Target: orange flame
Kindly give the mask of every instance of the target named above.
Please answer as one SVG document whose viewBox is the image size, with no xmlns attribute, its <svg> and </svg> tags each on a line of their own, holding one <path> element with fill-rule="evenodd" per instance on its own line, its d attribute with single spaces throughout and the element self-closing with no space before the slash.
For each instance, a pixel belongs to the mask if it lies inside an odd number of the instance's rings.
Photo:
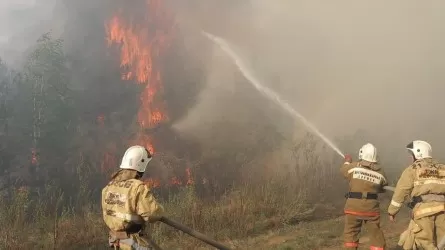
<svg viewBox="0 0 445 250">
<path fill-rule="evenodd" d="M 32 148 L 31 151 L 31 161 L 32 165 L 37 165 L 39 163 L 38 158 L 37 152 L 35 148 Z"/>
<path fill-rule="evenodd" d="M 162 182 L 158 179 L 153 178 L 149 178 L 145 180 L 144 183 L 151 188 L 158 188 L 162 186 L 161 183 Z M 166 185 L 171 187 L 174 186 L 182 186 L 184 182 L 178 177 L 174 176 L 175 177 L 172 177 Z M 185 182 L 187 186 L 195 184 L 191 176 L 191 170 L 192 169 L 188 168 L 186 170 L 186 178 L 187 178 L 186 182 Z"/>
<path fill-rule="evenodd" d="M 151 188 L 157 188 L 161 186 L 160 184 L 160 180 L 158 179 L 149 178 L 149 179 L 145 181 L 146 185 Z"/>
<path fill-rule="evenodd" d="M 129 146 L 134 145 L 139 145 L 143 146 L 153 155 L 155 151 L 155 149 L 151 141 L 153 140 L 147 135 L 143 133 L 139 133 L 135 139 L 135 140 L 129 142 Z"/>
<path fill-rule="evenodd" d="M 145 88 L 141 94 L 141 105 L 138 114 L 138 122 L 142 128 L 152 128 L 163 122 L 168 121 L 165 104 L 161 97 L 163 93 L 161 72 L 162 64 L 161 59 L 172 38 L 172 31 L 174 22 L 171 16 L 166 10 L 160 0 L 147 0 L 147 27 L 143 27 L 134 25 L 130 22 L 125 22 L 124 18 L 120 15 L 116 15 L 105 25 L 107 33 L 107 38 L 108 46 L 115 44 L 120 45 L 120 65 L 123 70 L 122 79 L 135 81 L 139 84 L 146 84 Z M 154 25 L 157 27 L 150 27 Z"/>
<path fill-rule="evenodd" d="M 163 62 L 162 60 L 173 38 L 175 23 L 173 16 L 168 12 L 164 5 L 162 0 L 146 0 L 147 8 L 144 25 L 137 25 L 123 15 L 122 12 L 116 14 L 105 24 L 107 45 L 110 47 L 115 45 L 119 49 L 120 55 L 121 79 L 127 81 L 132 81 L 145 86 L 140 95 L 140 105 L 137 116 L 137 120 L 141 129 L 132 144 L 137 144 L 145 147 L 153 154 L 155 151 L 151 137 L 143 132 L 147 129 L 153 128 L 169 120 L 167 112 L 166 104 L 163 97 L 163 81 L 162 72 Z M 153 188 L 160 187 L 161 185 L 160 181 L 156 179 L 147 179 L 146 184 Z M 171 179 L 170 184 L 177 185 L 182 185 L 182 181 L 175 177 Z M 187 176 L 187 183 L 192 183 L 191 174 Z"/>
<path fill-rule="evenodd" d="M 185 184 L 189 185 L 193 185 L 194 183 L 194 179 L 193 181 L 192 176 L 191 170 L 190 168 L 186 168 L 187 183 Z"/>
<path fill-rule="evenodd" d="M 176 176 L 172 177 L 170 181 L 170 185 L 178 186 L 182 185 L 182 181 L 177 177 Z"/>
</svg>

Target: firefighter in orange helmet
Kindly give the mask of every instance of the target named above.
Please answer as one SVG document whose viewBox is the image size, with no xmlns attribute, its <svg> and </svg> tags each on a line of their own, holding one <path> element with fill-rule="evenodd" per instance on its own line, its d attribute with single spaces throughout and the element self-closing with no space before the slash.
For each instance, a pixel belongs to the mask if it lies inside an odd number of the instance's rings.
<svg viewBox="0 0 445 250">
<path fill-rule="evenodd" d="M 359 150 L 359 162 L 352 162 L 352 157 L 346 154 L 344 163 L 341 167 L 341 172 L 349 182 L 349 191 L 345 196 L 347 200 L 344 209 L 345 216 L 344 235 L 344 245 L 345 249 L 357 249 L 359 244 L 359 235 L 361 231 L 362 225 L 366 226 L 370 235 L 371 250 L 383 250 L 385 247 L 385 239 L 383 233 L 380 228 L 380 211 L 378 197 L 378 193 L 384 193 L 383 187 L 388 185 L 386 177 L 381 167 L 377 163 L 377 150 L 372 144 L 367 143 Z"/>
</svg>

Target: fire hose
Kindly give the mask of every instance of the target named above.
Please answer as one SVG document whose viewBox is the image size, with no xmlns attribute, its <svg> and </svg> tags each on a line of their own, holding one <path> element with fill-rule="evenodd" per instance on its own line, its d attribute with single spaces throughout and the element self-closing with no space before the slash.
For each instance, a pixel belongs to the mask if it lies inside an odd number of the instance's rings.
<svg viewBox="0 0 445 250">
<path fill-rule="evenodd" d="M 230 250 L 230 248 L 218 242 L 199 232 L 186 226 L 181 224 L 166 217 L 162 217 L 159 221 L 185 233 L 214 247 L 221 250 Z M 445 236 L 438 244 L 438 249 L 442 250 L 445 246 Z M 387 186 L 382 187 L 386 190 L 394 192 L 395 188 L 396 187 L 388 186 Z M 151 239 L 150 242 L 155 249 L 159 249 L 160 250 L 161 248 L 155 244 Z"/>
<path fill-rule="evenodd" d="M 204 242 L 218 249 L 223 250 L 229 250 L 231 249 L 227 247 L 203 234 L 196 231 L 186 226 L 165 217 L 161 217 L 160 221 L 172 227 L 190 235 L 191 236 Z M 445 236 L 438 244 L 438 249 L 442 250 L 445 246 Z M 396 187 L 389 186 L 385 186 L 384 189 L 390 191 L 394 192 L 395 188 Z"/>
<path fill-rule="evenodd" d="M 162 217 L 159 221 L 185 233 L 212 246 L 218 249 L 223 250 L 230 250 L 230 248 L 224 245 L 193 229 L 181 224 L 166 217 Z M 385 186 L 384 189 L 390 191 L 394 192 L 395 188 L 391 186 Z"/>
<path fill-rule="evenodd" d="M 161 217 L 159 221 L 164 223 L 187 234 L 214 247 L 221 250 L 232 250 L 228 247 L 224 245 L 193 229 L 179 223 L 170 219 L 165 217 Z"/>
<path fill-rule="evenodd" d="M 159 221 L 164 223 L 187 234 L 208 244 L 218 249 L 223 250 L 231 250 L 228 247 L 212 239 L 207 236 L 192 229 L 186 226 L 181 224 L 166 217 L 162 217 Z M 383 188 L 386 190 L 394 192 L 395 188 L 391 186 L 384 186 Z"/>
</svg>

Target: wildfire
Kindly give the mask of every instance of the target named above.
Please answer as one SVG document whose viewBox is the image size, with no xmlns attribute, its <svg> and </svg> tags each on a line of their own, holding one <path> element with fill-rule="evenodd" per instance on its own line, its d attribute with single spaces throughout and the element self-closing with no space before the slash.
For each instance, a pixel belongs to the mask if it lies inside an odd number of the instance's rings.
<svg viewBox="0 0 445 250">
<path fill-rule="evenodd" d="M 144 0 L 146 10 L 143 23 L 134 21 L 136 18 L 125 16 L 122 11 L 114 15 L 109 21 L 105 23 L 107 43 L 109 47 L 115 46 L 119 49 L 120 55 L 121 79 L 127 81 L 131 81 L 144 86 L 140 96 L 140 105 L 137 116 L 141 130 L 133 141 L 129 142 L 133 145 L 136 144 L 144 146 L 153 154 L 156 151 L 153 145 L 151 136 L 146 134 L 147 129 L 153 128 L 169 120 L 167 112 L 166 104 L 163 97 L 164 92 L 163 85 L 163 76 L 162 71 L 164 58 L 173 38 L 175 23 L 173 16 L 166 9 L 162 0 Z M 169 180 L 168 186 L 183 185 L 181 184 L 191 185 L 194 183 L 190 168 L 186 168 L 186 180 L 184 181 L 177 177 L 174 177 Z M 145 181 L 148 186 L 156 188 L 161 186 L 161 181 L 157 179 L 151 178 Z"/>
<path fill-rule="evenodd" d="M 182 185 L 182 181 L 177 177 L 175 176 L 171 178 L 170 183 L 172 185 Z"/>
<path fill-rule="evenodd" d="M 120 49 L 120 65 L 123 71 L 122 76 L 123 80 L 135 81 L 139 84 L 144 84 L 145 88 L 140 96 L 141 104 L 138 113 L 138 122 L 142 128 L 152 128 L 168 120 L 165 103 L 162 97 L 163 93 L 161 69 L 162 69 L 162 58 L 171 41 L 173 32 L 174 22 L 173 18 L 165 9 L 161 0 L 146 0 L 146 23 L 143 25 L 133 25 L 132 21 L 127 21 L 121 14 L 117 14 L 106 23 L 107 38 L 108 46 L 119 45 Z"/>
<path fill-rule="evenodd" d="M 130 141 L 128 146 L 136 145 L 140 145 L 143 146 L 148 149 L 149 152 L 153 155 L 155 151 L 153 144 L 152 144 L 150 136 L 143 133 L 139 133 L 137 137 L 136 137 L 134 141 Z"/>
<path fill-rule="evenodd" d="M 149 180 L 148 178 L 145 182 L 147 186 L 148 185 L 151 188 L 157 188 L 161 186 L 160 184 L 160 180 L 158 179 L 149 178 Z"/>
<path fill-rule="evenodd" d="M 162 186 L 161 183 L 162 182 L 158 179 L 153 178 L 149 178 L 143 182 L 151 188 L 158 188 Z M 169 186 L 182 186 L 184 182 L 178 177 L 174 176 L 175 177 L 172 177 L 166 185 Z M 187 186 L 193 185 L 194 183 L 194 181 L 191 175 L 191 170 L 190 168 L 186 168 L 186 180 L 185 182 Z"/>
<path fill-rule="evenodd" d="M 31 164 L 33 165 L 37 165 L 38 163 L 38 157 L 37 150 L 34 148 L 32 148 L 31 151 Z"/>
<path fill-rule="evenodd" d="M 189 185 L 193 185 L 194 183 L 192 176 L 191 170 L 190 168 L 186 168 L 187 183 L 185 184 Z"/>
</svg>

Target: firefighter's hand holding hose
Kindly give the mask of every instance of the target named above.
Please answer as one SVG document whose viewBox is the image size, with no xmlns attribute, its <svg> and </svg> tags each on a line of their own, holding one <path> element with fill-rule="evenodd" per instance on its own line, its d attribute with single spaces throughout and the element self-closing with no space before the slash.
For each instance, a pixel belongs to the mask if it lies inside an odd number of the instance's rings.
<svg viewBox="0 0 445 250">
<path fill-rule="evenodd" d="M 346 154 L 344 159 L 345 161 L 345 163 L 352 163 L 352 156 L 348 154 Z"/>
</svg>

